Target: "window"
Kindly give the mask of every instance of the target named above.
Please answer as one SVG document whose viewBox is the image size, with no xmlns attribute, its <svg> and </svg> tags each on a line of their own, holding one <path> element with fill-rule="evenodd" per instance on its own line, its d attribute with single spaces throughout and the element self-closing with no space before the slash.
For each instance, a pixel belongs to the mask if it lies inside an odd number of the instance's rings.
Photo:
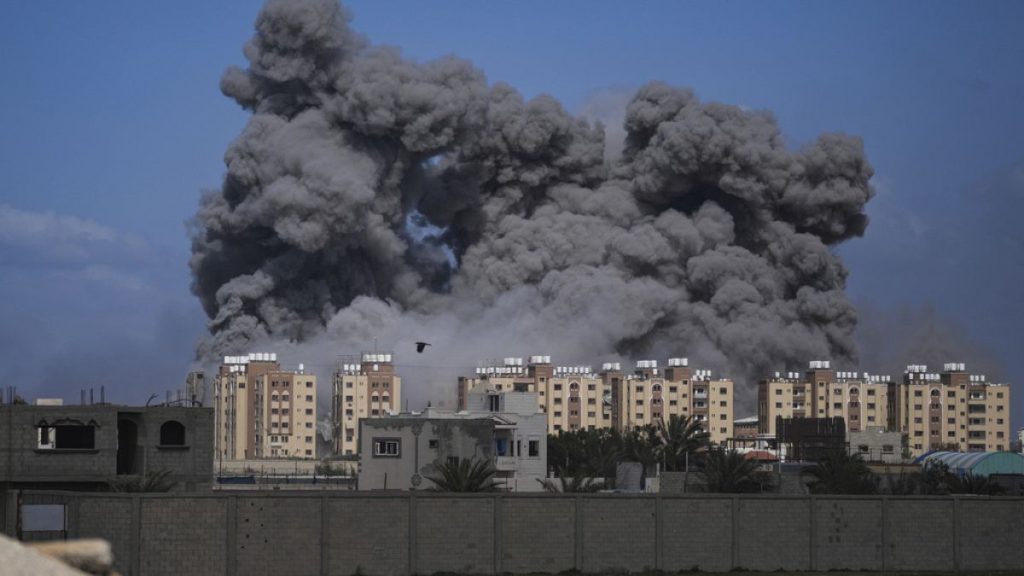
<svg viewBox="0 0 1024 576">
<path fill-rule="evenodd" d="M 389 438 L 383 439 L 374 438 L 373 443 L 373 453 L 374 457 L 400 457 L 400 439 Z"/>
<path fill-rule="evenodd" d="M 310 455 L 311 456 L 313 452 L 312 453 L 312 449 L 306 449 L 305 452 L 306 455 Z"/>
<path fill-rule="evenodd" d="M 776 408 L 781 409 L 783 407 L 781 402 L 777 402 L 775 405 Z"/>
<path fill-rule="evenodd" d="M 894 453 L 894 446 L 892 445 L 886 444 L 882 446 L 882 453 L 885 454 L 890 454 Z"/>
<path fill-rule="evenodd" d="M 58 424 L 51 427 L 44 422 L 38 425 L 38 449 L 75 450 L 95 450 L 95 426 L 80 424 Z"/>
<path fill-rule="evenodd" d="M 726 407 L 727 405 L 727 401 L 720 401 L 719 405 L 721 406 L 719 407 Z"/>
<path fill-rule="evenodd" d="M 869 451 L 869 446 L 867 445 L 858 445 L 858 451 L 863 454 L 867 454 Z"/>
<path fill-rule="evenodd" d="M 313 401 L 313 397 L 312 395 L 308 395 L 305 397 L 306 401 Z"/>
<path fill-rule="evenodd" d="M 533 457 L 539 457 L 539 440 L 529 440 L 528 445 L 528 456 Z"/>
<path fill-rule="evenodd" d="M 312 415 L 313 413 L 313 409 L 305 409 L 305 414 L 308 415 Z"/>
<path fill-rule="evenodd" d="M 165 446 L 184 446 L 186 442 L 185 426 L 178 421 L 168 421 L 161 425 L 160 432 L 160 445 Z"/>
<path fill-rule="evenodd" d="M 720 420 L 724 420 L 723 421 L 727 420 L 727 415 L 725 414 L 721 414 L 720 416 Z"/>
<path fill-rule="evenodd" d="M 490 412 L 498 412 L 500 409 L 500 398 L 497 394 L 488 395 L 488 407 Z"/>
<path fill-rule="evenodd" d="M 782 395 L 782 390 L 780 389 L 776 389 L 775 392 L 776 395 Z"/>
<path fill-rule="evenodd" d="M 437 450 L 435 449 L 437 449 L 439 445 L 439 441 L 436 439 L 431 439 L 428 441 L 428 445 L 429 449 Z"/>
</svg>

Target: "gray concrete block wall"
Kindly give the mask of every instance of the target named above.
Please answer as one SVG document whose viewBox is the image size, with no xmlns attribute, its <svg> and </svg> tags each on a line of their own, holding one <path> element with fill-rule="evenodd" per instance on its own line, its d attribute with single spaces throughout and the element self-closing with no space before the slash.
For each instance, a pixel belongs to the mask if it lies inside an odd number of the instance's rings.
<svg viewBox="0 0 1024 576">
<path fill-rule="evenodd" d="M 589 497 L 581 499 L 582 527 L 582 572 L 598 572 L 608 570 L 628 570 L 637 571 L 656 568 L 656 500 L 650 497 L 626 498 Z"/>
<path fill-rule="evenodd" d="M 68 506 L 69 537 L 103 537 L 112 543 L 118 569 L 126 575 L 194 574 L 198 575 L 297 574 L 396 576 L 442 572 L 477 573 L 554 573 L 574 569 L 592 573 L 608 570 L 642 571 L 647 569 L 724 571 L 736 568 L 751 570 L 875 570 L 879 571 L 1024 570 L 1024 499 L 972 497 L 809 497 L 598 495 L 493 495 L 302 493 L 147 495 L 43 492 L 23 492 L 23 504 L 63 503 Z M 7 515 L 5 530 L 12 530 L 17 518 Z"/>
<path fill-rule="evenodd" d="M 75 518 L 72 518 L 74 531 L 68 537 L 81 538 L 101 538 L 111 543 L 115 568 L 123 574 L 128 574 L 132 566 L 133 551 L 131 545 L 133 541 L 132 535 L 133 503 L 130 498 L 85 498 L 78 500 L 77 505 L 73 505 Z"/>
<path fill-rule="evenodd" d="M 891 570 L 952 570 L 955 566 L 954 526 L 953 521 L 954 499 L 946 497 L 941 498 L 889 499 L 886 512 L 886 569 Z"/>
<path fill-rule="evenodd" d="M 993 501 L 962 496 L 957 498 L 959 506 L 959 523 L 958 527 L 960 566 L 964 570 L 1020 570 L 1024 563 L 1024 502 L 1018 501 L 1013 502 Z"/>
<path fill-rule="evenodd" d="M 773 571 L 778 569 L 791 570 L 809 570 L 811 561 L 810 530 L 810 498 L 740 498 L 736 500 L 736 566 L 751 570 Z"/>
<path fill-rule="evenodd" d="M 673 498 L 663 497 L 661 502 L 663 521 L 663 569 L 667 571 L 689 570 L 724 571 L 732 568 L 733 527 L 732 522 L 732 498 Z"/>
<path fill-rule="evenodd" d="M 198 576 L 224 574 L 227 566 L 227 510 L 228 498 L 206 498 L 185 496 L 172 498 L 144 498 L 140 500 L 139 563 L 139 573 L 148 576 L 189 574 Z"/>
<path fill-rule="evenodd" d="M 409 520 L 410 500 L 407 495 L 392 497 L 356 498 L 331 498 L 327 500 L 328 564 L 328 574 L 344 576 L 360 573 L 370 576 L 399 576 L 409 573 Z"/>
<path fill-rule="evenodd" d="M 533 572 L 556 573 L 573 569 L 575 565 L 576 528 L 575 519 L 577 499 L 571 498 L 560 498 L 543 497 L 539 498 L 503 498 L 501 504 L 502 546 L 501 571 L 515 573 L 529 573 Z"/>
<path fill-rule="evenodd" d="M 814 499 L 815 570 L 883 570 L 882 517 L 883 500 L 875 497 L 868 499 L 832 499 L 821 497 Z"/>
<path fill-rule="evenodd" d="M 441 497 L 415 498 L 416 546 L 416 573 L 429 574 L 436 572 L 493 573 L 495 556 L 494 541 L 494 497 Z"/>
<path fill-rule="evenodd" d="M 299 499 L 254 497 L 250 498 L 237 497 L 235 515 L 235 552 L 237 574 L 271 574 L 277 576 L 301 576 L 319 573 L 321 562 L 321 500 L 308 498 Z"/>
</svg>

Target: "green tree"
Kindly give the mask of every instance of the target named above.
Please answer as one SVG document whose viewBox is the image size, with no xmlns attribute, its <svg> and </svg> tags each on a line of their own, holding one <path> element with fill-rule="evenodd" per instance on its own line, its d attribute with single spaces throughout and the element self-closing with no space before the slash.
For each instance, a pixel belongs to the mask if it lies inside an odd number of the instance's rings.
<svg viewBox="0 0 1024 576">
<path fill-rule="evenodd" d="M 908 474 L 903 466 L 901 466 L 898 474 L 893 475 L 887 467 L 881 488 L 883 493 L 891 495 L 913 495 L 919 492 L 919 482 L 916 474 Z"/>
<path fill-rule="evenodd" d="M 922 466 L 920 471 L 916 475 L 916 479 L 921 493 L 927 495 L 948 495 L 954 493 L 955 488 L 954 485 L 957 480 L 956 475 L 951 471 L 946 463 L 938 461 L 926 461 Z"/>
<path fill-rule="evenodd" d="M 426 477 L 436 485 L 432 490 L 444 492 L 492 492 L 498 490 L 499 485 L 493 478 L 496 471 L 489 461 L 472 458 L 455 461 L 447 461 L 436 466 L 438 475 Z"/>
<path fill-rule="evenodd" d="M 659 436 L 660 444 L 658 448 L 660 453 L 660 459 L 664 466 L 666 471 L 684 471 L 689 463 L 695 461 L 699 455 L 707 451 L 710 445 L 709 435 L 696 420 L 689 417 L 681 417 L 677 415 L 671 415 L 669 420 L 661 430 Z"/>
<path fill-rule="evenodd" d="M 716 493 L 752 493 L 764 491 L 771 483 L 770 475 L 761 471 L 759 466 L 756 462 L 746 459 L 743 454 L 734 450 L 712 449 L 706 453 L 701 463 L 701 467 L 697 474 L 703 482 L 706 491 Z"/>
<path fill-rule="evenodd" d="M 569 477 L 561 476 L 554 478 L 537 479 L 547 492 L 556 493 L 591 493 L 599 491 L 603 485 L 586 476 L 581 472 Z"/>
<path fill-rule="evenodd" d="M 650 475 L 661 456 L 661 444 L 656 428 L 648 425 L 634 428 L 622 435 L 621 461 L 629 461 L 641 463 L 643 470 L 642 480 Z"/>
<path fill-rule="evenodd" d="M 968 472 L 959 476 L 954 475 L 954 480 L 952 486 L 952 492 L 956 494 L 989 495 L 997 495 L 1005 493 L 1004 487 L 990 480 L 988 476 L 978 475 Z"/>
<path fill-rule="evenodd" d="M 808 480 L 807 485 L 811 492 L 817 494 L 873 494 L 878 492 L 878 479 L 870 470 L 859 455 L 851 455 L 845 450 L 840 449 L 826 453 L 824 457 L 814 465 L 806 468 L 802 471 L 802 476 Z"/>
</svg>

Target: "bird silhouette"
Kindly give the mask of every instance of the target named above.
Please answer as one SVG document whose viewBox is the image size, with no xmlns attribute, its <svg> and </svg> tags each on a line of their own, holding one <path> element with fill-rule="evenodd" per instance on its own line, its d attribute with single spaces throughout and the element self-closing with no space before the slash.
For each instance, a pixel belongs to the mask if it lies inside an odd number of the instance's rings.
<svg viewBox="0 0 1024 576">
<path fill-rule="evenodd" d="M 431 345 L 431 344 L 424 342 L 416 342 L 416 349 L 417 353 L 423 353 L 426 347 Z"/>
</svg>

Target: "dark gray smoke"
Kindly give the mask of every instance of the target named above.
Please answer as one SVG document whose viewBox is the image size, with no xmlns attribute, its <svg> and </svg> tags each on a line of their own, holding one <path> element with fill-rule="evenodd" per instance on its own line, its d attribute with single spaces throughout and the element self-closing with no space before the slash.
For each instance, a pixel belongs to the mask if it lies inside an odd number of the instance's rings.
<svg viewBox="0 0 1024 576">
<path fill-rule="evenodd" d="M 680 354 L 740 378 L 811 358 L 853 359 L 856 313 L 844 294 L 846 270 L 831 247 L 864 232 L 872 173 L 859 138 L 829 133 L 797 151 L 788 150 L 771 113 L 699 101 L 690 90 L 654 82 L 640 88 L 626 107 L 623 152 L 606 162 L 603 126 L 569 115 L 555 99 L 543 96 L 527 101 L 508 84 L 490 84 L 472 64 L 452 57 L 420 64 L 403 58 L 396 49 L 372 46 L 348 27 L 349 14 L 332 0 L 268 1 L 257 19 L 255 36 L 244 46 L 249 69 L 229 68 L 220 88 L 253 114 L 246 128 L 226 153 L 227 174 L 220 190 L 204 195 L 193 232 L 193 289 L 209 315 L 211 338 L 200 346 L 201 354 L 237 353 L 265 341 L 305 343 L 338 353 L 363 347 L 377 337 L 391 346 L 422 339 L 435 342 L 434 354 L 466 363 L 513 348 L 519 354 L 548 352 L 591 361 L 605 357 Z"/>
</svg>

